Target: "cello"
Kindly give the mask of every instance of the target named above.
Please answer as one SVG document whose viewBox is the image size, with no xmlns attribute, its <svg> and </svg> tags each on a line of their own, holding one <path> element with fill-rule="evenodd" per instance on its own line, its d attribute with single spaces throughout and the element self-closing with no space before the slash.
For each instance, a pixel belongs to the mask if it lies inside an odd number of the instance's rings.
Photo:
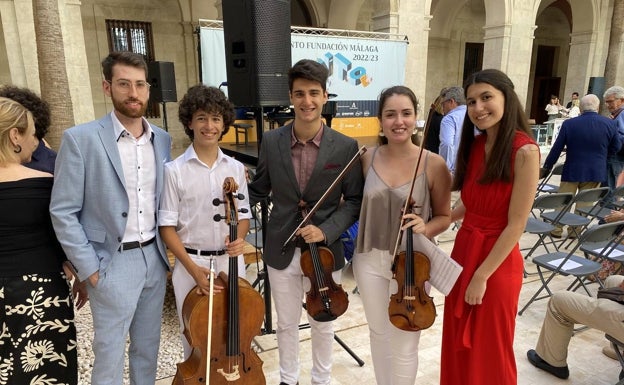
<svg viewBox="0 0 624 385">
<path fill-rule="evenodd" d="M 266 381 L 262 368 L 263 363 L 251 346 L 252 338 L 259 335 L 264 316 L 264 302 L 262 297 L 246 280 L 238 277 L 238 257 L 229 257 L 229 274 L 219 273 L 215 283 L 224 287 L 224 290 L 214 294 L 211 298 L 198 294 L 194 287 L 185 298 L 182 311 L 184 326 L 184 334 L 192 348 L 191 354 L 187 360 L 177 365 L 177 370 L 173 381 L 173 385 L 196 385 L 201 384 L 224 385 L 265 385 Z M 233 177 L 227 177 L 223 185 L 224 200 L 214 199 L 215 205 L 225 203 L 225 216 L 215 215 L 215 222 L 224 218 L 229 227 L 229 240 L 237 239 L 238 210 L 234 198 L 245 199 L 241 194 L 233 194 L 239 188 Z M 210 322 L 207 317 L 211 306 L 215 309 L 210 330 L 207 326 Z M 245 317 L 240 317 L 240 308 L 245 309 Z M 211 340 L 210 346 L 206 343 Z"/>
<path fill-rule="evenodd" d="M 389 317 L 392 324 L 399 329 L 407 331 L 417 331 L 428 328 L 433 324 L 436 316 L 436 311 L 433 299 L 427 292 L 425 288 L 425 282 L 429 280 L 431 266 L 429 258 L 423 253 L 414 250 L 412 227 L 405 229 L 406 243 L 406 250 L 399 253 L 397 251 L 401 242 L 402 232 L 400 225 L 393 253 L 394 257 L 392 268 L 392 279 L 397 282 L 397 292 L 391 295 L 388 310 Z M 421 145 L 409 192 L 402 213 L 410 211 L 418 215 L 422 215 L 412 198 L 412 195 L 424 148 L 425 145 Z M 428 132 L 431 118 L 431 109 L 430 111 L 421 143 L 424 143 Z"/>
</svg>

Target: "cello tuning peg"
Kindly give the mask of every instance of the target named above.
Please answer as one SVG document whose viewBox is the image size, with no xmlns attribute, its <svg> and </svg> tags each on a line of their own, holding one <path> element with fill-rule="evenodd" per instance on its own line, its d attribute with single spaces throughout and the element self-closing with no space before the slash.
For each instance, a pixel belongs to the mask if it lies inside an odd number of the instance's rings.
<svg viewBox="0 0 624 385">
<path fill-rule="evenodd" d="M 246 212 L 250 211 L 245 208 L 242 208 L 238 210 L 240 213 L 248 213 Z"/>
<path fill-rule="evenodd" d="M 223 219 L 226 219 L 225 216 L 219 215 L 221 214 L 216 214 L 216 216 L 215 214 L 213 218 L 214 220 L 214 221 L 218 222 Z"/>
<path fill-rule="evenodd" d="M 236 196 L 237 199 L 239 200 L 243 200 L 245 199 L 245 195 L 241 193 L 238 193 Z"/>
<path fill-rule="evenodd" d="M 212 202 L 214 206 L 218 206 L 222 204 L 222 203 L 226 203 L 224 201 L 218 198 L 214 198 Z"/>
</svg>

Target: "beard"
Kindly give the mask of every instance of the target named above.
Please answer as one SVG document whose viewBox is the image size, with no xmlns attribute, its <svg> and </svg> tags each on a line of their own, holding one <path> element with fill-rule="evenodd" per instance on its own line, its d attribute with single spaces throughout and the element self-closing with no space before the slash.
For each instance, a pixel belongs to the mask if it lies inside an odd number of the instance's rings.
<svg viewBox="0 0 624 385">
<path fill-rule="evenodd" d="M 147 103 L 135 98 L 119 98 L 111 92 L 111 99 L 113 103 L 114 109 L 118 111 L 121 114 L 129 118 L 140 118 L 144 116 L 146 112 L 147 108 Z M 137 109 L 128 107 L 125 103 L 128 102 L 135 102 L 140 104 L 140 107 Z"/>
</svg>

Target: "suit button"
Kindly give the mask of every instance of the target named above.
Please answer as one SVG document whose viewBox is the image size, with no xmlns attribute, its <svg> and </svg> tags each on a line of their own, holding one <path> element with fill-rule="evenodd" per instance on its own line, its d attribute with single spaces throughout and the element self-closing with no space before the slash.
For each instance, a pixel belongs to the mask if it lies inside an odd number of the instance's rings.
<svg viewBox="0 0 624 385">
<path fill-rule="evenodd" d="M 129 215 L 125 212 L 123 212 L 122 214 L 122 218 L 123 216 L 124 218 L 128 216 Z"/>
<path fill-rule="evenodd" d="M 119 237 L 117 238 L 118 242 L 121 242 L 123 238 L 121 237 Z"/>
</svg>

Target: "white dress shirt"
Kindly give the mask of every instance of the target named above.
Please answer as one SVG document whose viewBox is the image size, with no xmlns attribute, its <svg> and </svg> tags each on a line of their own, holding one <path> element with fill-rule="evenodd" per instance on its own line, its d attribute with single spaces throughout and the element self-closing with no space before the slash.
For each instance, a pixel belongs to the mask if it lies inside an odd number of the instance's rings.
<svg viewBox="0 0 624 385">
<path fill-rule="evenodd" d="M 164 189 L 159 212 L 159 226 L 175 226 L 179 237 L 185 247 L 200 250 L 220 250 L 225 248 L 225 239 L 229 232 L 229 228 L 224 220 L 214 221 L 214 215 L 225 215 L 225 206 L 221 204 L 216 206 L 212 203 L 215 198 L 223 199 L 223 183 L 226 177 L 233 177 L 239 187 L 236 193 L 245 195 L 243 200 L 234 199 L 239 210 L 246 208 L 246 212 L 238 212 L 238 220 L 251 218 L 245 167 L 242 163 L 226 155 L 219 149 L 215 163 L 210 167 L 200 161 L 192 145 L 182 155 L 165 165 Z"/>
<path fill-rule="evenodd" d="M 139 241 L 144 242 L 156 237 L 156 173 L 154 147 L 152 141 L 153 133 L 148 122 L 143 118 L 144 133 L 138 139 L 128 132 L 112 111 L 111 114 L 112 120 L 122 165 L 126 190 L 129 202 L 129 209 L 127 215 L 127 224 L 123 238 L 123 242 Z"/>
</svg>

